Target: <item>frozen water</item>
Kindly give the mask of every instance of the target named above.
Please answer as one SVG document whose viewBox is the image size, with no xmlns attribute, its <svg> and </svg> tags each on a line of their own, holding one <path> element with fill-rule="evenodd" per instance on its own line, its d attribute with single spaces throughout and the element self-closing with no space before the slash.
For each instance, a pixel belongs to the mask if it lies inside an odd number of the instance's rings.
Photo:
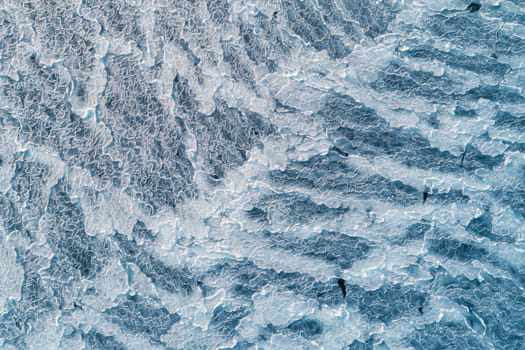
<svg viewBox="0 0 525 350">
<path fill-rule="evenodd" d="M 29 1 L 3 0 L 0 7 L 0 349 L 503 349 L 525 348 L 525 14 L 522 0 L 207 0 Z"/>
</svg>

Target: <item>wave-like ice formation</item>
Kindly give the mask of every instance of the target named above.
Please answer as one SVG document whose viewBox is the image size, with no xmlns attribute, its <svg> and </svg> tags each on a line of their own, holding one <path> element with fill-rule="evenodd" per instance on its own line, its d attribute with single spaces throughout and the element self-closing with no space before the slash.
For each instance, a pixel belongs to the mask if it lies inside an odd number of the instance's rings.
<svg viewBox="0 0 525 350">
<path fill-rule="evenodd" d="M 525 3 L 520 0 L 211 0 L 29 1 L 4 0 L 0 4 L 0 349 L 524 349 L 525 343 Z"/>
</svg>

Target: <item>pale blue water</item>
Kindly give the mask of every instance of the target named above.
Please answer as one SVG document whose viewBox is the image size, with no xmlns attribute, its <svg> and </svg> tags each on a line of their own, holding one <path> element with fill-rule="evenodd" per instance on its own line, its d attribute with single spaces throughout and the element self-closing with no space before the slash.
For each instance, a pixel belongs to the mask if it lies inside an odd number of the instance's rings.
<svg viewBox="0 0 525 350">
<path fill-rule="evenodd" d="M 419 349 L 525 349 L 525 45 L 525 2 L 518 0 L 269 0 L 7 1 L 0 2 L 0 349 Z"/>
</svg>

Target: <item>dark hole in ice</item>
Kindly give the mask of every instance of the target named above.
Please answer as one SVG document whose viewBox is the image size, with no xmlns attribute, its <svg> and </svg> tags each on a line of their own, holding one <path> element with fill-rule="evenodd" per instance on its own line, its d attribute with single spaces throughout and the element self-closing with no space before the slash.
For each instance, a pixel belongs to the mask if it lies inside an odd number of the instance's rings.
<svg viewBox="0 0 525 350">
<path fill-rule="evenodd" d="M 339 278 L 337 282 L 339 287 L 340 287 L 343 297 L 344 298 L 345 298 L 347 293 L 346 291 L 345 280 L 340 278 Z"/>
<path fill-rule="evenodd" d="M 479 3 L 473 2 L 469 4 L 467 8 L 470 12 L 475 12 L 479 11 L 482 5 Z"/>
</svg>

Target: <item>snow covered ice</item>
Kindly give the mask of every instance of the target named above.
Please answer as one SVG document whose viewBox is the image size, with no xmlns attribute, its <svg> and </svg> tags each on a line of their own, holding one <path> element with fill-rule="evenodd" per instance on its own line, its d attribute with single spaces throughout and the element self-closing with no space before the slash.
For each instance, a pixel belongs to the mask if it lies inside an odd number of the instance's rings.
<svg viewBox="0 0 525 350">
<path fill-rule="evenodd" d="M 518 0 L 131 0 L 106 1 L 88 0 L 35 1 L 3 0 L 0 4 L 0 349 L 354 349 L 525 349 L 525 2 Z"/>
</svg>

